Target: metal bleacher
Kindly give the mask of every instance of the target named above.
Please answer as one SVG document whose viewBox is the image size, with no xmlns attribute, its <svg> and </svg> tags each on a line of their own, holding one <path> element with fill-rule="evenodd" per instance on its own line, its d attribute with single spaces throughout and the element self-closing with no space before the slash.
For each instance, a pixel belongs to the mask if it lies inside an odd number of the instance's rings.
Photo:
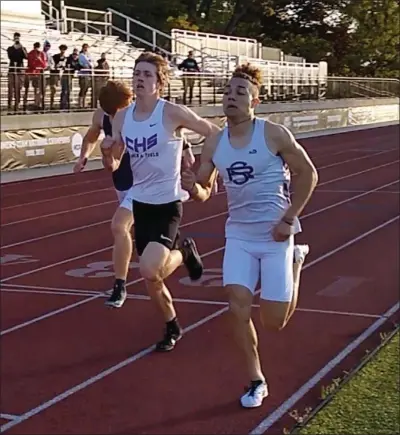
<svg viewBox="0 0 400 435">
<path fill-rule="evenodd" d="M 269 51 L 255 40 L 174 29 L 168 34 L 153 28 L 118 11 L 110 8 L 105 11 L 92 10 L 68 6 L 61 0 L 59 10 L 54 6 L 51 0 L 41 0 L 41 10 L 44 25 L 22 29 L 18 26 L 2 21 L 1 32 L 1 53 L 2 75 L 1 98 L 3 107 L 7 92 L 6 80 L 8 63 L 6 50 L 11 43 L 13 33 L 18 30 L 21 34 L 21 42 L 29 52 L 35 43 L 47 40 L 52 44 L 51 54 L 57 53 L 59 45 L 64 44 L 68 46 L 67 54 L 71 53 L 73 48 L 80 49 L 83 43 L 89 44 L 89 52 L 94 60 L 99 60 L 101 53 L 105 53 L 110 67 L 109 77 L 131 81 L 134 61 L 143 50 L 157 50 L 166 54 L 171 61 L 171 80 L 168 92 L 171 99 L 177 101 L 182 99 L 183 89 L 181 75 L 176 66 L 187 56 L 188 51 L 193 51 L 202 71 L 197 77 L 193 98 L 200 104 L 216 104 L 220 102 L 223 88 L 230 72 L 240 63 L 250 62 L 259 66 L 263 72 L 264 82 L 261 98 L 268 100 L 318 99 L 324 96 L 327 83 L 327 67 L 325 62 L 314 64 L 306 63 L 304 59 L 297 62 L 286 62 L 284 54 L 266 60 L 262 55 Z M 281 53 L 276 49 L 269 49 L 270 53 Z M 74 91 L 72 99 L 78 99 Z"/>
</svg>

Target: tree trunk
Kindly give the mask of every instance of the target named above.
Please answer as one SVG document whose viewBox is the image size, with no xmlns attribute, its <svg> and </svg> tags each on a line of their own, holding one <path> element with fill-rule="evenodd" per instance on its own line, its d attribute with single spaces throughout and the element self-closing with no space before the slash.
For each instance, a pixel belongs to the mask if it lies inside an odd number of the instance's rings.
<svg viewBox="0 0 400 435">
<path fill-rule="evenodd" d="M 233 13 L 230 19 L 225 28 L 225 34 L 230 35 L 232 34 L 234 30 L 246 14 L 249 8 L 250 4 L 250 0 L 236 0 L 236 1 Z"/>
</svg>

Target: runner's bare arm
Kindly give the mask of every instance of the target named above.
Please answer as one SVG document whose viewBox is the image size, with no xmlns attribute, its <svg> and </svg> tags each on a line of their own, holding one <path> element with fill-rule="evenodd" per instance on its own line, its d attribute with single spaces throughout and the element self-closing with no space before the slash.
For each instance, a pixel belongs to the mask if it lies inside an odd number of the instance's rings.
<svg viewBox="0 0 400 435">
<path fill-rule="evenodd" d="M 73 173 L 80 173 L 86 167 L 87 160 L 92 153 L 96 145 L 98 139 L 100 135 L 102 127 L 102 109 L 97 109 L 94 113 L 92 119 L 92 123 L 85 135 L 83 139 L 79 158 L 75 163 L 73 169 Z"/>
<path fill-rule="evenodd" d="M 103 164 L 105 168 L 113 172 L 118 169 L 121 162 L 122 157 L 125 151 L 125 145 L 122 139 L 121 133 L 126 110 L 124 109 L 117 112 L 112 121 L 112 128 L 113 134 L 112 138 L 105 138 L 101 145 L 101 149 L 103 157 Z"/>
<path fill-rule="evenodd" d="M 212 159 L 221 134 L 219 134 L 206 138 L 202 151 L 199 168 L 196 175 L 189 171 L 184 172 L 182 176 L 182 182 L 183 186 L 190 194 L 191 198 L 199 202 L 204 202 L 208 200 L 211 194 L 215 182 L 218 175 L 218 172 L 213 163 Z"/>
<path fill-rule="evenodd" d="M 299 216 L 308 202 L 318 182 L 318 173 L 313 163 L 305 150 L 296 140 L 293 135 L 286 127 L 273 123 L 273 127 L 269 129 L 269 136 L 276 147 L 275 152 L 279 153 L 288 166 L 290 171 L 296 174 L 293 184 L 294 188 L 290 206 L 286 212 L 284 217 L 287 221 L 292 222 L 294 218 Z"/>
<path fill-rule="evenodd" d="M 102 128 L 102 117 L 103 111 L 99 107 L 94 113 L 92 119 L 92 123 L 85 135 L 83 139 L 80 156 L 80 159 L 86 159 L 90 156 L 94 149 L 97 141 L 100 135 Z"/>
<path fill-rule="evenodd" d="M 193 131 L 197 133 L 202 136 L 207 137 L 217 134 L 221 130 L 218 126 L 207 120 L 199 116 L 193 111 L 185 106 L 181 105 L 168 105 L 168 113 L 169 117 L 175 124 L 175 128 L 185 128 Z"/>
</svg>

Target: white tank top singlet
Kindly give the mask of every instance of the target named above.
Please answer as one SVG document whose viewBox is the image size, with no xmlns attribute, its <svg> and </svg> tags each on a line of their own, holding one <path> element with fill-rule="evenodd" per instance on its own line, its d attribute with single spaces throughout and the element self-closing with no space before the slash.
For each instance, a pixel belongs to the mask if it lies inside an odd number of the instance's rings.
<svg viewBox="0 0 400 435">
<path fill-rule="evenodd" d="M 149 118 L 143 121 L 135 121 L 133 116 L 136 104 L 132 103 L 127 109 L 121 133 L 122 138 L 129 153 L 133 177 L 132 197 L 136 201 L 149 204 L 164 204 L 179 200 L 186 201 L 190 195 L 181 188 L 181 163 L 183 142 L 165 129 L 163 119 L 165 100 L 159 99 L 155 108 Z"/>
<path fill-rule="evenodd" d="M 264 132 L 265 126 L 265 121 L 255 117 L 253 134 L 249 144 L 243 148 L 237 149 L 232 147 L 228 135 L 228 127 L 224 129 L 213 157 L 213 163 L 221 175 L 227 192 L 228 209 L 229 215 L 225 228 L 226 238 L 256 241 L 272 241 L 272 229 L 281 218 L 290 205 L 290 172 L 283 160 L 280 156 L 272 153 L 267 145 Z M 295 224 L 295 233 L 301 231 L 300 224 L 297 218 Z"/>
</svg>

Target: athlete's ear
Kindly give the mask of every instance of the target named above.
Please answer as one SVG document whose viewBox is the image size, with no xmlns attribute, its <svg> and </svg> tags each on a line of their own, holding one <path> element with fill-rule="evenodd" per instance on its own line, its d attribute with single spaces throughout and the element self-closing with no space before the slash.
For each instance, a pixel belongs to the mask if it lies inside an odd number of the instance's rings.
<svg viewBox="0 0 400 435">
<path fill-rule="evenodd" d="M 260 98 L 259 100 L 258 96 L 254 96 L 251 103 L 251 108 L 254 109 L 260 102 Z"/>
</svg>

